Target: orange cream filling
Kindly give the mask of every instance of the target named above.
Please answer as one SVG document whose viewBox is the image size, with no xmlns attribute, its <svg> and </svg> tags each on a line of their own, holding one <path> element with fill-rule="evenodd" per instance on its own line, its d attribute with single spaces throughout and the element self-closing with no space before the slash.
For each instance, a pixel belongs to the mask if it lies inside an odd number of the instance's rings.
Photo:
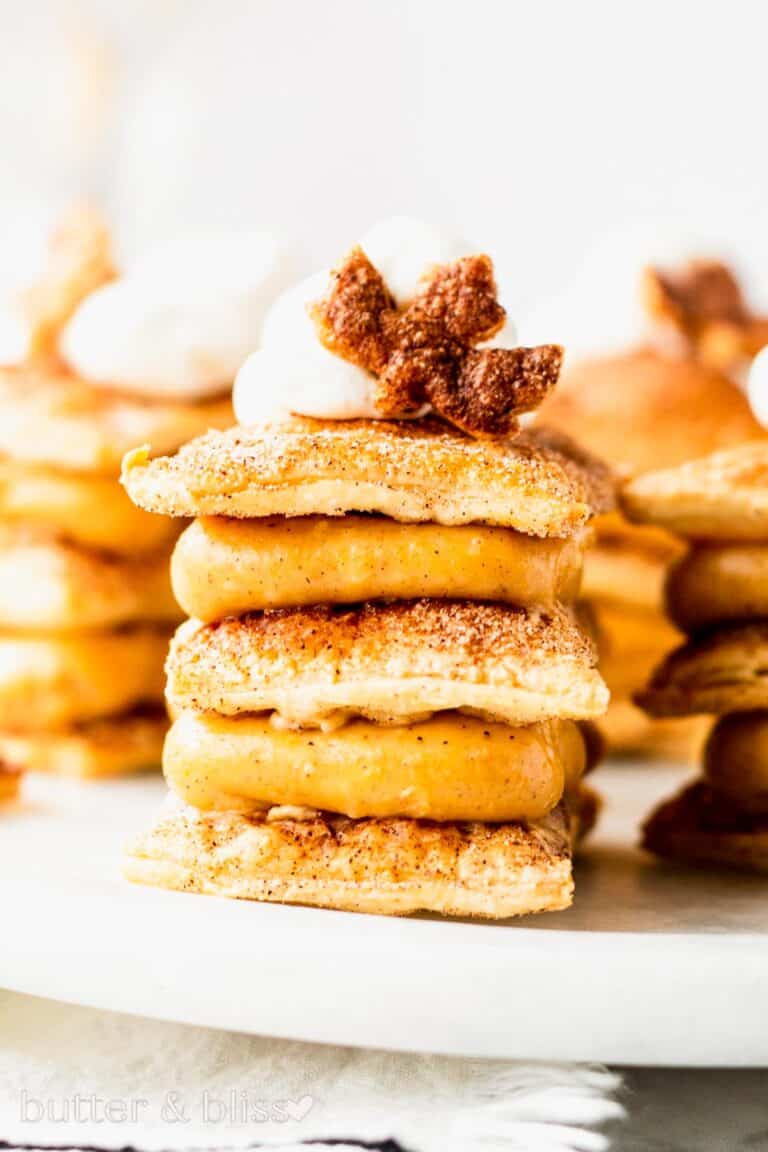
<svg viewBox="0 0 768 1152">
<path fill-rule="evenodd" d="M 253 520 L 202 518 L 187 528 L 178 542 L 172 561 L 173 589 L 187 615 L 209 622 L 253 610 L 323 603 L 353 603 L 375 599 L 411 599 L 424 596 L 503 601 L 523 606 L 551 607 L 557 602 L 572 601 L 579 589 L 585 533 L 566 539 L 536 539 L 509 529 L 479 525 L 445 527 L 434 523 L 407 524 L 381 517 L 350 515 L 342 517 L 271 517 Z"/>
<path fill-rule="evenodd" d="M 557 806 L 566 787 L 577 782 L 585 766 L 585 744 L 576 723 L 555 720 L 516 728 L 450 712 L 418 724 L 387 728 L 359 719 L 331 732 L 276 730 L 265 717 L 251 716 L 237 718 L 187 712 L 176 720 L 166 740 L 163 766 L 171 789 L 185 802 L 202 811 L 258 812 L 278 806 L 318 809 L 357 818 L 403 817 L 441 821 L 507 821 L 538 820 Z"/>
</svg>

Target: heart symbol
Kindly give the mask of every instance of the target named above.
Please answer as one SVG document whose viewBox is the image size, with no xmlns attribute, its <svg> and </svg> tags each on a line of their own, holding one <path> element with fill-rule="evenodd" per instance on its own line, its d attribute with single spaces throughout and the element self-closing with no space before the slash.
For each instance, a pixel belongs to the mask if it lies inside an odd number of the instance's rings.
<svg viewBox="0 0 768 1152">
<path fill-rule="evenodd" d="M 314 1097 L 310 1095 L 306 1095 L 297 1100 L 285 1100 L 283 1103 L 285 1111 L 292 1121 L 299 1122 L 303 1121 L 307 1117 L 315 1102 Z"/>
</svg>

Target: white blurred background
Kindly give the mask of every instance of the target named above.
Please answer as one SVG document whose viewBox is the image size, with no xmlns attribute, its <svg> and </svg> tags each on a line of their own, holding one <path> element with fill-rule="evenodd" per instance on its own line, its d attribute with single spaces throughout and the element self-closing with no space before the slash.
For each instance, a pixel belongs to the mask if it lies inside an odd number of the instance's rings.
<svg viewBox="0 0 768 1152">
<path fill-rule="evenodd" d="M 527 340 L 556 339 L 578 349 L 615 345 L 637 333 L 634 299 L 637 272 L 644 261 L 704 253 L 734 257 L 759 301 L 768 301 L 768 233 L 765 226 L 768 167 L 765 139 L 767 6 L 756 0 L 621 3 L 604 0 L 24 0 L 0 0 L 0 280 L 28 258 L 43 221 L 84 195 L 102 206 L 114 222 L 124 255 L 172 232 L 200 226 L 272 227 L 292 238 L 308 270 L 337 256 L 376 218 L 401 211 L 456 228 L 495 256 L 509 306 Z"/>
</svg>

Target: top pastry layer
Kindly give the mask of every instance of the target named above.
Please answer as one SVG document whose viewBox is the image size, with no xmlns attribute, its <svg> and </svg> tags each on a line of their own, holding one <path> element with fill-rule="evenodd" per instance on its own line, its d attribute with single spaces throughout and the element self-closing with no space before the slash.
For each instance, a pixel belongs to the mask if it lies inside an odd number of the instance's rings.
<svg viewBox="0 0 768 1152">
<path fill-rule="evenodd" d="M 661 526 L 681 535 L 697 539 L 768 541 L 768 441 L 755 441 L 668 469 L 647 474 L 628 484 L 622 492 L 622 502 L 627 515 L 632 519 Z"/>
<path fill-rule="evenodd" d="M 570 536 L 595 513 L 609 509 L 614 499 L 609 471 L 562 436 L 540 428 L 512 440 L 490 442 L 467 437 L 434 420 L 402 421 L 319 421 L 297 418 L 282 423 L 233 429 L 204 436 L 183 447 L 176 456 L 149 460 L 145 450 L 127 456 L 122 477 L 132 499 L 146 510 L 174 516 L 220 515 L 239 518 L 317 514 L 333 516 L 355 511 L 378 512 L 400 521 L 431 521 L 443 524 L 486 523 L 512 527 L 531 536 Z"/>
<path fill-rule="evenodd" d="M 233 421 L 229 398 L 197 403 L 143 401 L 90 385 L 70 375 L 37 371 L 31 368 L 0 367 L 0 454 L 16 461 L 70 470 L 118 474 L 124 453 L 149 439 L 160 451 L 172 451 L 188 439 L 214 427 L 226 427 Z"/>
</svg>

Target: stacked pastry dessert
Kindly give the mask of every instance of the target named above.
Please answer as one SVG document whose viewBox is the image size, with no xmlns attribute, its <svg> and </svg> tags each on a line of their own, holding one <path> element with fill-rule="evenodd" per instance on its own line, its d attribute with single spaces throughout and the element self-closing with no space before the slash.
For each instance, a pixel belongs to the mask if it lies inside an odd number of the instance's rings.
<svg viewBox="0 0 768 1152">
<path fill-rule="evenodd" d="M 139 507 L 165 515 L 197 518 L 181 537 L 173 558 L 173 588 L 190 619 L 175 636 L 168 662 L 168 698 L 176 719 L 165 746 L 164 765 L 170 788 L 180 800 L 131 850 L 126 873 L 134 881 L 206 893 L 397 914 L 419 910 L 496 917 L 565 907 L 571 900 L 571 845 L 584 798 L 579 785 L 587 754 L 579 723 L 602 713 L 608 700 L 592 647 L 568 607 L 577 591 L 587 523 L 612 497 L 607 472 L 554 433 L 518 433 L 518 415 L 533 408 L 558 378 L 560 348 L 488 347 L 505 322 L 487 256 L 466 257 L 438 266 L 428 231 L 418 260 L 402 237 L 387 248 L 377 230 L 328 278 L 302 285 L 277 304 L 265 327 L 263 349 L 245 364 L 236 384 L 236 411 L 244 427 L 198 439 L 168 458 L 135 451 L 124 464 L 124 484 Z"/>
<path fill-rule="evenodd" d="M 766 323 L 749 311 L 733 275 L 721 265 L 698 261 L 680 270 L 647 269 L 644 280 L 644 298 L 654 326 L 650 344 L 623 354 L 583 361 L 566 371 L 558 389 L 542 407 L 542 418 L 576 436 L 587 448 L 603 456 L 626 479 L 767 435 L 753 416 L 743 392 L 731 375 L 755 352 Z M 654 720 L 637 707 L 632 697 L 643 688 L 653 668 L 684 639 L 675 624 L 664 616 L 663 588 L 668 568 L 684 553 L 683 545 L 667 530 L 656 526 L 631 524 L 617 513 L 597 521 L 597 544 L 587 557 L 582 594 L 593 606 L 601 655 L 601 668 L 612 694 L 609 709 L 601 724 L 610 746 L 616 752 L 696 759 L 708 725 L 702 718 Z"/>
<path fill-rule="evenodd" d="M 707 740 L 703 758 L 703 777 L 654 812 L 644 829 L 644 846 L 659 855 L 695 863 L 716 863 L 760 870 L 768 870 L 768 683 L 765 676 L 768 653 L 768 444 L 760 441 L 638 479 L 627 487 L 624 500 L 631 518 L 660 525 L 690 540 L 689 552 L 671 571 L 667 586 L 667 607 L 677 626 L 688 634 L 688 641 L 672 653 L 656 671 L 640 702 L 654 716 L 713 714 L 719 717 Z"/>
<path fill-rule="evenodd" d="M 158 766 L 166 726 L 163 666 L 171 631 L 181 617 L 171 591 L 167 565 L 178 527 L 137 510 L 118 483 L 121 456 L 139 440 L 148 439 L 169 451 L 196 434 L 232 423 L 229 387 L 235 370 L 210 355 L 212 339 L 200 321 L 201 301 L 175 297 L 159 278 L 116 279 L 105 229 L 88 215 L 78 215 L 54 238 L 49 269 L 39 283 L 21 299 L 2 333 L 16 332 L 16 363 L 0 368 L 0 755 L 16 766 L 88 777 Z M 184 307 L 196 324 L 181 324 Z M 214 315 L 217 339 L 223 325 Z"/>
</svg>

